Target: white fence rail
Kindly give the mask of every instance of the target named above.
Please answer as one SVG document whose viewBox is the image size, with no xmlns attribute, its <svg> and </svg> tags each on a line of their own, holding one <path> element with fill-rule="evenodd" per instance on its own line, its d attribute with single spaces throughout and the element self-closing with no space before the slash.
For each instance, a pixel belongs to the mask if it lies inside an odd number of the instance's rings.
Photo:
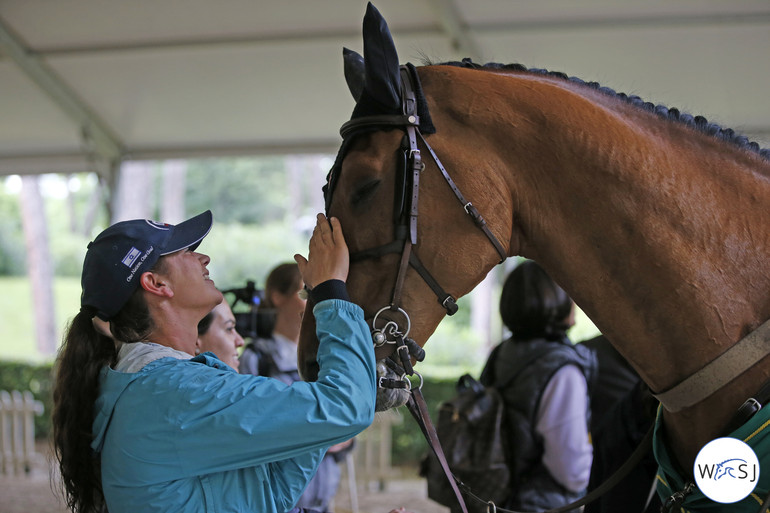
<svg viewBox="0 0 770 513">
<path fill-rule="evenodd" d="M 44 409 L 43 404 L 35 399 L 30 391 L 25 392 L 0 390 L 0 474 L 11 475 L 20 475 L 31 472 L 32 467 L 43 457 L 35 452 L 35 434 L 34 417 L 43 413 Z"/>
</svg>

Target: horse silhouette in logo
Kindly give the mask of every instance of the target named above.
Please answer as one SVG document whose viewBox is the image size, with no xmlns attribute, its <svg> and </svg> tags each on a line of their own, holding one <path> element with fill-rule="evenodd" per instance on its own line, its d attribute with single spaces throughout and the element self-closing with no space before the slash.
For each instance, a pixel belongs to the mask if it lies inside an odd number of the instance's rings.
<svg viewBox="0 0 770 513">
<path fill-rule="evenodd" d="M 729 462 L 741 462 L 745 464 L 747 463 L 746 460 L 736 458 L 725 460 L 725 461 L 716 465 L 716 471 L 714 479 L 718 480 L 727 475 L 733 478 L 738 478 L 734 474 L 735 469 L 738 465 Z"/>
</svg>

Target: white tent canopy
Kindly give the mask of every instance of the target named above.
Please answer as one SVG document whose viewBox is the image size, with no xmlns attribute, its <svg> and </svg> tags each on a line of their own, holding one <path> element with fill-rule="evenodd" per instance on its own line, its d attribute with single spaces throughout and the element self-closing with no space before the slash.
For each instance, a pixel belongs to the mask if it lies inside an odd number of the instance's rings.
<svg viewBox="0 0 770 513">
<path fill-rule="evenodd" d="M 335 152 L 340 140 L 336 130 L 349 116 L 353 103 L 343 79 L 341 52 L 343 45 L 361 52 L 361 21 L 366 7 L 363 0 L 0 0 L 0 175 L 95 170 L 109 173 L 120 161 L 272 153 Z M 698 115 L 747 135 L 764 146 L 770 141 L 770 104 L 767 100 L 770 71 L 766 58 L 770 45 L 770 2 L 763 0 L 728 2 L 721 0 L 653 0 L 642 2 L 598 0 L 380 0 L 374 3 L 389 22 L 402 62 L 421 63 L 424 56 L 438 62 L 470 56 L 479 62 L 513 62 L 560 71 Z"/>
</svg>

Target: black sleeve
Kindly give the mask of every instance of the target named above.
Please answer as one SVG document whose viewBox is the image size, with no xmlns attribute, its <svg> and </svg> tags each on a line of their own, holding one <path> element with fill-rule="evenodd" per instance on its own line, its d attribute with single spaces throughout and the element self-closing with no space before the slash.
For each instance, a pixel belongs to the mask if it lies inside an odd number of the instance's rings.
<svg viewBox="0 0 770 513">
<path fill-rule="evenodd" d="M 328 280 L 314 287 L 310 292 L 310 299 L 315 303 L 325 300 L 332 299 L 339 299 L 347 301 L 350 301 L 345 282 L 340 280 L 332 279 L 333 280 Z"/>
</svg>

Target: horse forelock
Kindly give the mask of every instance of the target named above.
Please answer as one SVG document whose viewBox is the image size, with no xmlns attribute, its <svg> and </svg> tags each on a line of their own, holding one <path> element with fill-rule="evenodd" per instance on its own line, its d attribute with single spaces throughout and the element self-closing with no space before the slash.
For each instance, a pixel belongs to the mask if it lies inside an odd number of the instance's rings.
<svg viewBox="0 0 770 513">
<path fill-rule="evenodd" d="M 429 65 L 437 65 L 452 66 L 484 71 L 495 71 L 529 73 L 556 78 L 593 89 L 611 97 L 616 98 L 643 110 L 650 112 L 665 120 L 680 123 L 697 131 L 729 143 L 738 148 L 756 153 L 765 160 L 770 161 L 770 149 L 762 148 L 755 142 L 729 128 L 723 128 L 718 124 L 709 122 L 704 116 L 694 116 L 678 109 L 645 101 L 638 96 L 619 93 L 612 89 L 593 81 L 585 81 L 576 77 L 571 77 L 564 73 L 538 68 L 530 68 L 518 63 L 507 64 L 495 63 L 477 64 L 470 59 L 466 58 L 461 61 L 451 61 L 440 63 L 425 63 Z"/>
</svg>

